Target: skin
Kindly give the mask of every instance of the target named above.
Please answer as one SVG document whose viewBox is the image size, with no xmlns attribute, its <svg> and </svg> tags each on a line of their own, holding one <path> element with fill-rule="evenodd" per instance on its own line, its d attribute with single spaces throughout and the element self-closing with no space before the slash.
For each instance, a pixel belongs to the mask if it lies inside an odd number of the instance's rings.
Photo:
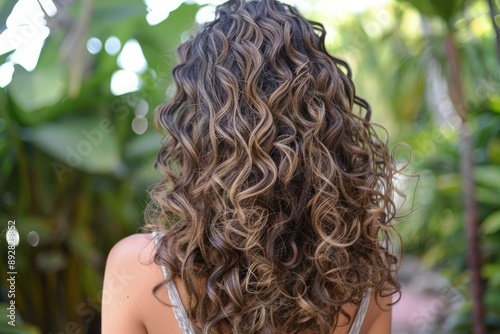
<svg viewBox="0 0 500 334">
<path fill-rule="evenodd" d="M 114 333 L 129 334 L 182 334 L 171 307 L 164 305 L 153 296 L 152 291 L 155 286 L 165 278 L 160 266 L 156 265 L 152 260 L 155 252 L 155 246 L 151 234 L 134 234 L 118 242 L 112 249 L 107 260 L 104 281 L 102 307 L 102 334 Z M 379 298 L 379 303 L 384 309 L 379 308 L 372 295 L 360 334 L 391 334 L 391 307 L 386 305 L 391 302 L 391 297 Z M 175 282 L 184 305 L 187 305 L 186 295 L 181 281 L 176 278 Z M 166 303 L 170 304 L 166 288 L 162 288 L 158 293 L 158 297 Z M 336 329 L 332 334 L 347 334 L 351 324 Z M 353 319 L 357 311 L 356 307 L 352 305 L 347 305 L 346 309 Z M 346 319 L 340 319 L 339 323 L 344 323 Z"/>
</svg>

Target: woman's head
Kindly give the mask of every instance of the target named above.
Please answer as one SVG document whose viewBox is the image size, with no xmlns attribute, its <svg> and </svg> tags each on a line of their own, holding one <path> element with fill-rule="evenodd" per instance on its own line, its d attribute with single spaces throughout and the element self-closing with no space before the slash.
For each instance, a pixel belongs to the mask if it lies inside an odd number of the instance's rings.
<svg viewBox="0 0 500 334">
<path fill-rule="evenodd" d="M 348 64 L 326 53 L 324 42 L 325 32 L 321 24 L 307 22 L 295 8 L 276 1 L 230 1 L 218 7 L 215 20 L 205 25 L 193 37 L 178 48 L 178 65 L 172 70 L 176 88 L 175 96 L 156 112 L 159 124 L 168 132 L 156 163 L 165 178 L 150 192 L 157 213 L 152 225 L 167 232 L 157 258 L 185 283 L 190 299 L 189 313 L 197 328 L 219 332 L 225 327 L 240 333 L 296 333 L 308 329 L 322 333 L 332 332 L 345 303 L 359 303 L 363 292 L 371 288 L 381 293 L 399 291 L 399 286 L 392 274 L 396 258 L 382 246 L 379 237 L 387 234 L 397 210 L 391 198 L 394 191 L 393 178 L 396 171 L 386 142 L 379 139 L 370 122 L 370 106 L 356 95 Z"/>
</svg>

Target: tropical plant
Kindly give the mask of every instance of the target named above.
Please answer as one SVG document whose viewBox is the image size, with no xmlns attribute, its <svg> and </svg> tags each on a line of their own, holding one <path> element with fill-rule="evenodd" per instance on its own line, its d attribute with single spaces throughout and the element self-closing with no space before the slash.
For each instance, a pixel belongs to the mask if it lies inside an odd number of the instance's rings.
<svg viewBox="0 0 500 334">
<path fill-rule="evenodd" d="M 169 71 L 174 62 L 174 50 L 181 40 L 182 33 L 192 27 L 199 6 L 182 4 L 165 20 L 151 27 L 145 19 L 147 7 L 139 1 L 86 1 L 61 3 L 53 17 L 45 15 L 51 34 L 45 41 L 37 67 L 31 73 L 16 64 L 11 84 L 0 90 L 0 132 L 1 180 L 0 221 L 15 220 L 20 239 L 16 252 L 16 305 L 18 332 L 39 333 L 99 332 L 103 273 L 106 256 L 113 244 L 125 236 L 136 232 L 142 224 L 142 211 L 145 206 L 147 189 L 157 178 L 153 166 L 161 138 L 151 126 L 152 109 L 163 101 L 170 82 Z M 86 48 L 97 47 L 86 43 L 110 40 L 122 42 L 137 41 L 147 63 L 145 68 L 137 70 L 141 84 L 138 90 L 115 97 L 110 88 L 112 76 L 123 71 L 120 48 L 111 53 L 104 50 L 90 54 Z M 16 1 L 6 1 L 0 11 L 3 17 L 13 9 Z M 1 281 L 6 282 L 7 257 L 2 256 Z M 0 333 L 13 333 L 12 327 L 1 321 Z M 6 288 L 1 288 L 0 305 L 9 301 Z M 7 246 L 2 241 L 2 255 Z M 8 59 L 5 53 L 0 61 Z"/>
<path fill-rule="evenodd" d="M 455 125 L 459 136 L 454 138 L 452 147 L 444 145 L 437 148 L 441 152 L 450 153 L 439 156 L 426 156 L 420 168 L 428 167 L 432 176 L 453 188 L 435 188 L 431 191 L 425 190 L 426 194 L 443 197 L 441 201 L 434 201 L 423 211 L 428 214 L 421 216 L 419 230 L 420 238 L 431 235 L 435 238 L 436 242 L 424 252 L 424 257 L 432 260 L 433 264 L 442 264 L 442 260 L 448 261 L 445 272 L 455 278 L 459 277 L 463 281 L 465 272 L 469 275 L 471 289 L 464 291 L 466 296 L 471 297 L 464 310 L 466 314 L 472 314 L 472 319 L 466 317 L 454 328 L 458 331 L 482 333 L 499 329 L 497 308 L 490 297 L 486 302 L 486 313 L 483 299 L 484 281 L 486 279 L 489 296 L 497 294 L 491 269 L 500 260 L 496 257 L 489 256 L 490 236 L 484 240 L 479 235 L 479 223 L 483 226 L 495 226 L 491 216 L 500 203 L 490 197 L 488 205 L 483 202 L 484 198 L 478 197 L 485 192 L 479 180 L 485 181 L 485 175 L 491 176 L 500 171 L 493 161 L 489 161 L 488 151 L 498 136 L 498 131 L 493 127 L 484 127 L 485 120 L 489 124 L 497 119 L 498 110 L 487 104 L 489 96 L 481 101 L 468 101 L 467 97 L 474 94 L 467 94 L 465 73 L 470 70 L 468 79 L 476 82 L 484 72 L 477 66 L 466 66 L 462 64 L 476 64 L 479 59 L 471 59 L 471 49 L 464 48 L 466 52 L 461 54 L 458 39 L 462 16 L 473 4 L 462 1 L 424 1 L 402 0 L 400 2 L 408 3 L 418 10 L 425 20 L 436 20 L 442 24 L 441 36 L 437 36 L 443 42 L 437 45 L 426 35 L 431 53 L 444 55 L 444 57 L 434 56 L 430 59 L 442 64 L 441 68 L 447 77 L 448 96 L 459 117 L 459 123 L 449 118 L 448 122 Z M 476 110 L 471 110 L 471 102 L 483 104 Z M 447 222 L 444 228 L 441 224 L 433 225 L 432 221 L 440 223 Z M 491 190 L 491 181 L 485 186 Z M 446 215 L 435 217 L 435 213 Z M 486 227 L 489 232 L 496 230 Z M 476 46 L 475 51 L 483 51 Z M 474 136 L 484 139 L 474 140 Z M 434 146 L 439 141 L 434 138 Z M 478 152 L 483 153 L 479 160 Z M 455 220 L 450 219 L 450 213 Z M 466 23 L 465 30 L 469 28 Z M 463 200 L 459 198 L 462 193 Z M 483 268 L 489 268 L 486 272 Z"/>
</svg>

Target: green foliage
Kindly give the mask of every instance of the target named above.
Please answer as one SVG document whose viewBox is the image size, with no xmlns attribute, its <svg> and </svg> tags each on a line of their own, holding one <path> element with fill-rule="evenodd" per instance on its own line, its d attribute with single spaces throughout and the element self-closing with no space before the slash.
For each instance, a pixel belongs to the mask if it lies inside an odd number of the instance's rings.
<svg viewBox="0 0 500 334">
<path fill-rule="evenodd" d="M 159 178 L 153 167 L 162 137 L 152 127 L 152 109 L 165 100 L 165 93 L 171 81 L 169 77 L 174 60 L 174 50 L 180 42 L 182 33 L 192 27 L 199 6 L 183 4 L 164 21 L 156 26 L 149 26 L 145 20 L 146 8 L 141 1 L 95 1 L 90 23 L 86 23 L 84 4 L 78 2 L 68 8 L 69 26 L 53 29 L 43 48 L 37 68 L 30 73 L 17 65 L 11 84 L 0 91 L 0 174 L 1 180 L 0 221 L 15 220 L 21 243 L 16 249 L 16 301 L 18 325 L 15 333 L 100 332 L 100 308 L 105 260 L 112 245 L 125 236 L 136 232 L 143 223 L 142 213 L 147 201 L 147 188 Z M 140 44 L 148 64 L 146 71 L 141 74 L 142 90 L 115 97 L 110 90 L 110 77 L 118 68 L 116 55 L 110 55 L 103 51 L 95 55 L 88 54 L 84 46 L 91 36 L 105 40 L 110 36 L 118 36 L 122 43 L 135 38 Z M 131 127 L 139 104 L 146 109 L 147 131 L 139 136 Z M 39 245 L 31 246 L 26 239 L 32 230 L 39 234 Z M 5 283 L 6 258 L 1 256 L 1 280 Z M 0 303 L 9 302 L 3 287 L 0 293 Z M 0 327 L 2 333 L 14 333 L 10 327 Z M 86 29 L 75 29 L 78 24 L 87 24 Z M 83 76 L 83 80 L 77 80 L 79 73 Z"/>
<path fill-rule="evenodd" d="M 411 222 L 403 225 L 402 229 L 406 234 L 406 244 L 409 252 L 420 254 L 425 264 L 439 268 L 466 297 L 467 301 L 461 311 L 453 317 L 453 333 L 468 333 L 472 331 L 470 293 L 468 286 L 469 270 L 467 263 L 467 244 L 465 236 L 464 207 L 462 203 L 462 189 L 459 162 L 460 150 L 456 134 L 452 133 L 444 126 L 423 129 L 423 135 L 430 143 L 421 148 L 419 140 L 412 140 L 420 154 L 415 169 L 422 172 L 422 181 L 417 199 L 417 212 Z M 498 304 L 500 293 L 498 286 L 498 277 L 494 271 L 500 262 L 500 235 L 497 227 L 500 210 L 500 185 L 498 177 L 500 173 L 500 125 L 498 95 L 490 95 L 497 92 L 495 81 L 488 72 L 488 68 L 495 68 L 489 62 L 495 55 L 491 45 L 485 46 L 479 38 L 462 45 L 460 54 L 464 70 L 467 96 L 472 118 L 475 147 L 474 151 L 476 194 L 480 212 L 481 232 L 480 236 L 483 267 L 482 277 L 484 281 L 485 291 L 486 324 L 488 333 L 496 333 L 500 327 L 500 314 Z"/>
<path fill-rule="evenodd" d="M 421 13 L 426 16 L 431 17 L 437 17 L 443 20 L 449 24 L 451 24 L 453 19 L 457 14 L 462 13 L 465 7 L 466 0 L 397 0 L 401 2 L 405 2 L 413 6 Z"/>
<path fill-rule="evenodd" d="M 443 135 L 440 129 L 431 128 L 424 131 L 432 133 L 432 139 L 435 149 L 419 151 L 424 155 L 415 168 L 420 171 L 421 182 L 416 199 L 418 209 L 410 220 L 399 226 L 405 238 L 405 245 L 409 253 L 420 254 L 425 264 L 439 268 L 446 274 L 454 286 L 463 292 L 468 299 L 469 289 L 465 288 L 468 284 L 467 251 L 464 229 L 464 208 L 462 204 L 462 190 L 458 158 L 459 148 L 456 137 Z M 482 276 L 485 282 L 485 289 L 488 332 L 495 333 L 500 327 L 500 314 L 498 304 L 500 297 L 500 205 L 500 178 L 500 166 L 496 152 L 500 149 L 500 110 L 484 106 L 474 114 L 475 170 L 476 191 L 480 214 L 480 232 L 483 267 Z M 466 303 L 461 317 L 455 317 L 454 333 L 467 333 L 471 331 L 470 312 L 471 305 Z"/>
</svg>

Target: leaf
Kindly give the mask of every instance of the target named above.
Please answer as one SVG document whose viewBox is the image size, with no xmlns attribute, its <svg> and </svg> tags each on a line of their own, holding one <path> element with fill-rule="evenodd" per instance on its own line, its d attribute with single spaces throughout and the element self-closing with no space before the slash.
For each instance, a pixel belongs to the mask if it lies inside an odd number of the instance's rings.
<svg viewBox="0 0 500 334">
<path fill-rule="evenodd" d="M 102 118 L 101 120 L 91 119 L 78 119 L 62 121 L 55 123 L 47 123 L 35 128 L 25 129 L 25 137 L 43 150 L 58 160 L 51 163 L 55 173 L 59 175 L 70 171 L 74 168 L 93 173 L 106 173 L 115 171 L 120 163 L 120 158 L 118 141 L 115 127 L 109 118 Z"/>
<path fill-rule="evenodd" d="M 410 121 L 415 120 L 420 113 L 422 101 L 424 101 L 425 89 L 425 73 L 418 59 L 414 57 L 408 57 L 401 60 L 401 62 L 394 74 L 395 79 L 391 84 L 392 86 L 390 90 L 391 94 L 390 102 L 394 110 L 398 110 L 395 116 L 401 121 L 403 120 Z"/>
<path fill-rule="evenodd" d="M 128 142 L 125 147 L 124 153 L 127 158 L 138 158 L 143 157 L 156 156 L 161 146 L 161 142 L 162 138 L 157 132 L 148 132 L 142 135 L 137 136 Z"/>
<path fill-rule="evenodd" d="M 443 193 L 452 195 L 460 191 L 461 187 L 461 182 L 460 175 L 455 173 L 449 173 L 451 174 L 446 174 L 438 175 L 436 180 L 436 184 L 438 191 Z"/>
<path fill-rule="evenodd" d="M 397 0 L 400 2 L 404 2 L 410 4 L 422 14 L 426 16 L 432 16 L 436 15 L 436 14 L 432 5 L 429 0 Z"/>
<path fill-rule="evenodd" d="M 491 162 L 495 164 L 500 165 L 500 138 L 495 138 L 493 139 L 492 139 L 488 148 L 488 154 L 490 157 Z"/>
<path fill-rule="evenodd" d="M 449 25 L 450 25 L 453 17 L 459 12 L 463 11 L 465 4 L 465 0 L 399 0 L 397 1 L 405 2 L 410 4 L 419 11 L 422 15 L 430 17 L 439 17 Z"/>
<path fill-rule="evenodd" d="M 497 232 L 500 231 L 500 210 L 498 210 L 487 216 L 483 222 L 480 227 L 480 230 L 486 235 L 492 234 Z"/>
<path fill-rule="evenodd" d="M 145 16 L 146 12 L 146 8 L 144 4 L 137 3 L 135 4 L 110 4 L 106 2 L 102 2 L 102 5 L 95 7 L 93 17 L 94 24 L 98 22 L 112 26 L 117 22 L 125 20 L 128 20 L 133 17 L 141 16 Z"/>
<path fill-rule="evenodd" d="M 500 310 L 500 290 L 497 288 L 490 286 L 489 286 L 484 293 L 484 302 L 488 310 Z"/>
<path fill-rule="evenodd" d="M 482 187 L 477 187 L 476 190 L 477 201 L 481 204 L 483 204 L 494 207 L 498 207 L 500 203 L 500 199 L 498 197 L 498 192 L 493 190 Z"/>
<path fill-rule="evenodd" d="M 488 282 L 488 286 L 491 287 L 500 287 L 500 264 L 496 263 L 489 263 L 485 265 L 484 265 L 482 269 L 482 275 Z"/>
<path fill-rule="evenodd" d="M 488 165 L 476 166 L 474 172 L 474 178 L 477 183 L 485 188 L 492 189 L 500 193 L 500 166 L 490 164 Z M 500 200 L 496 201 L 500 202 Z"/>
<path fill-rule="evenodd" d="M 12 80 L 8 88 L 8 92 L 15 102 L 24 111 L 28 113 L 47 106 L 52 106 L 61 100 L 65 94 L 67 80 L 65 71 L 57 62 L 53 62 L 52 66 L 48 67 L 37 67 L 32 73 L 28 72 L 20 66 L 16 64 L 16 69 L 13 75 Z M 31 117 L 37 118 L 42 116 L 32 113 Z M 21 118 L 26 115 L 22 115 Z"/>
<path fill-rule="evenodd" d="M 443 246 L 440 244 L 433 244 L 425 253 L 422 258 L 422 263 L 425 265 L 430 267 L 438 263 L 443 256 L 444 252 Z"/>
<path fill-rule="evenodd" d="M 494 113 L 496 113 L 500 114 L 500 95 L 493 95 L 489 97 L 489 106 Z M 496 16 L 500 16 L 500 13 L 499 15 Z"/>
</svg>

